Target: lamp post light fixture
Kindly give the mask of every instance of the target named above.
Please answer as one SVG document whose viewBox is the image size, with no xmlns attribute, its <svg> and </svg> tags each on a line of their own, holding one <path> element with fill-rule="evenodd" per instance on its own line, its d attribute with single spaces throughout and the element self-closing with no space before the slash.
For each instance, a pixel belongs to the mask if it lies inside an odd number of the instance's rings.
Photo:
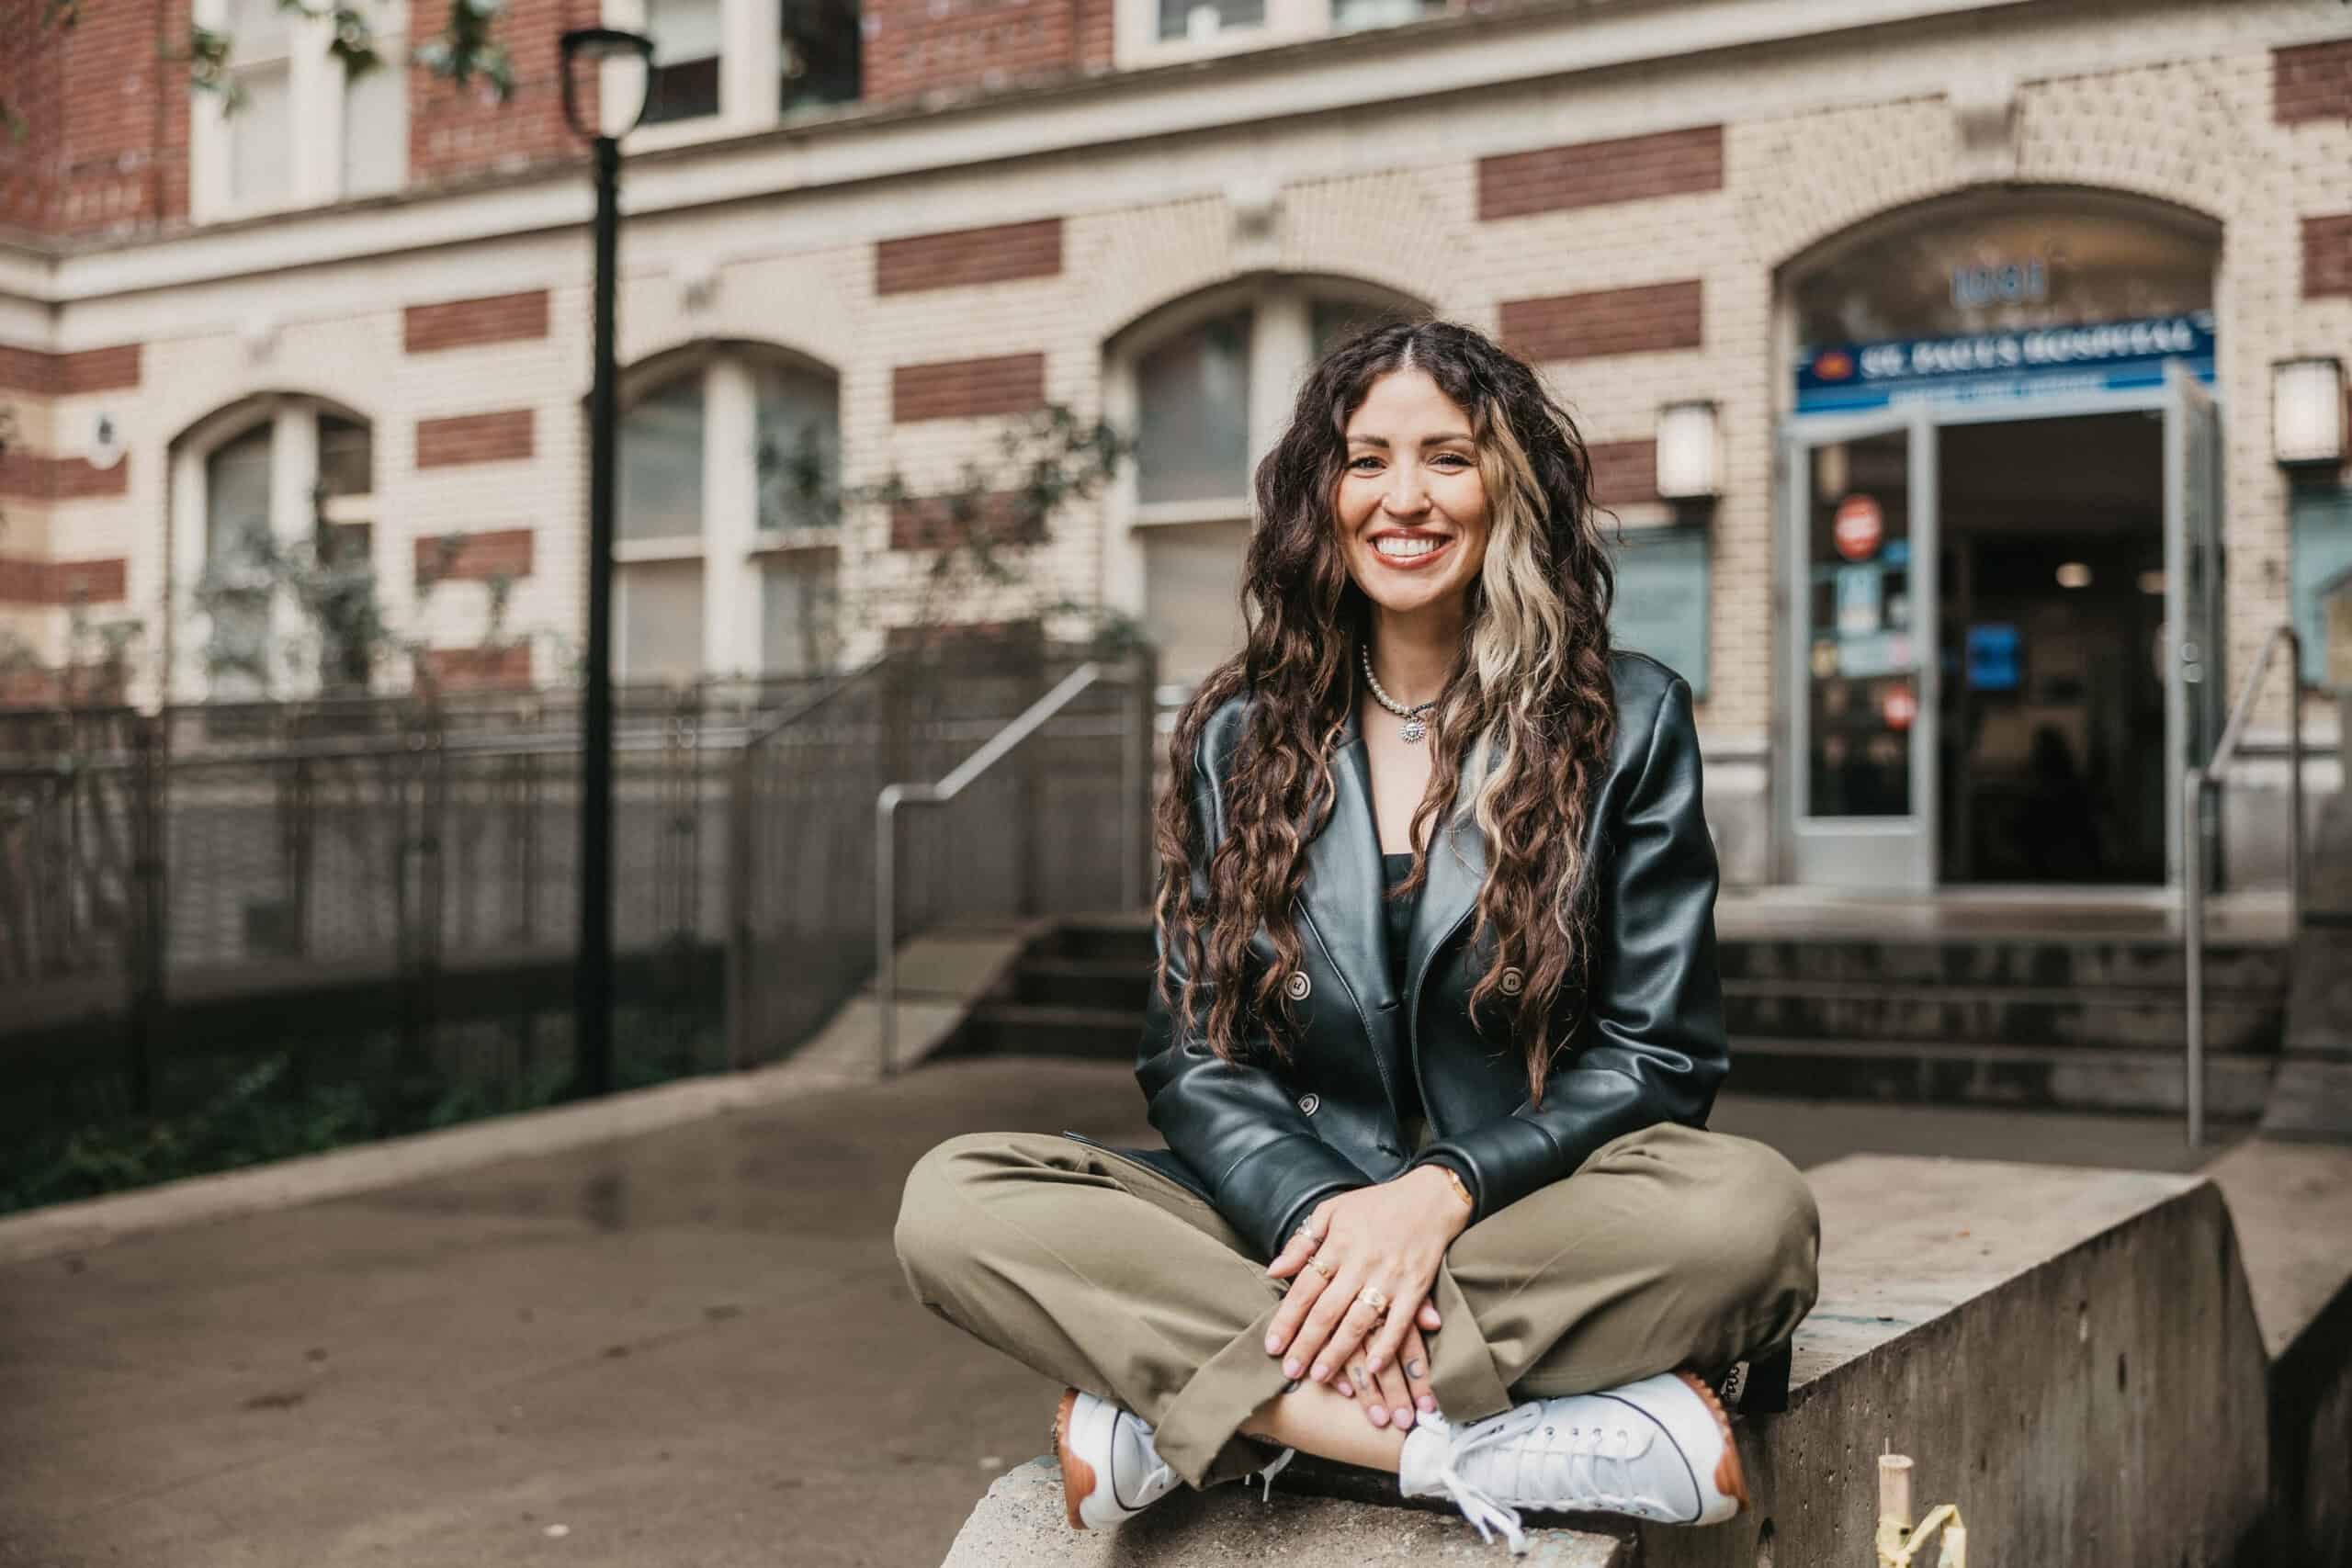
<svg viewBox="0 0 2352 1568">
<path fill-rule="evenodd" d="M 572 1090 L 598 1096 L 613 1089 L 612 798 L 613 725 L 611 614 L 616 452 L 616 283 L 617 271 L 619 142 L 643 115 L 653 43 L 645 37 L 607 28 L 568 30 L 560 36 L 561 95 L 565 119 L 574 134 L 592 141 L 595 178 L 594 360 L 590 416 L 590 523 L 587 556 L 588 588 L 580 818 L 580 927 L 575 962 Z M 594 124 L 583 121 L 587 95 L 582 75 L 595 70 Z"/>
<path fill-rule="evenodd" d="M 1710 401 L 1688 401 L 1665 405 L 1658 413 L 1656 435 L 1656 488 L 1660 499 L 1671 502 L 1710 500 L 1721 493 L 1721 452 L 1716 403 Z"/>
<path fill-rule="evenodd" d="M 2286 468 L 2334 467 L 2345 457 L 2346 403 L 2342 365 L 2334 357 L 2310 357 L 2278 362 L 2272 366 L 2272 398 L 2274 460 Z"/>
</svg>

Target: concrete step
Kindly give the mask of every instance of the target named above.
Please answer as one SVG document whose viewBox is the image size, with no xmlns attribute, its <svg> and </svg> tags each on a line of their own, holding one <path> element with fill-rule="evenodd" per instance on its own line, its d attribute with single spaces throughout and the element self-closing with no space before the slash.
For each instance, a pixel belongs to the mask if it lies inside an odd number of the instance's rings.
<svg viewBox="0 0 2352 1568">
<path fill-rule="evenodd" d="M 1030 1005 L 1120 1010 L 1140 1015 L 1146 1005 L 1151 982 L 1150 960 L 1148 956 L 1139 962 L 1125 958 L 1070 958 L 1053 955 L 1031 955 L 1022 964 L 1013 980 L 1014 1000 Z"/>
<path fill-rule="evenodd" d="M 1637 1526 L 1641 1568 L 1753 1568 L 1759 1563 L 1837 1565 L 1873 1561 L 1877 1456 L 1889 1447 L 1914 1459 L 1917 1505 L 1962 1501 L 1972 1536 L 2009 1562 L 2074 1562 L 2095 1540 L 2100 1562 L 2222 1562 L 2260 1527 L 2268 1487 L 2265 1348 L 2220 1191 L 2197 1178 L 1967 1161 L 1862 1156 L 1807 1172 L 1822 1216 L 1821 1297 L 1798 1332 L 1788 1412 L 1741 1421 L 1736 1434 L 1753 1506 L 1732 1521 L 1705 1530 Z M 996 1482 L 947 1556 L 948 1568 L 1266 1562 L 1320 1568 L 1367 1563 L 1503 1561 L 1458 1518 L 1372 1503 L 1296 1497 L 1277 1482 L 1271 1506 L 1239 1485 L 1177 1495 L 1114 1531 L 1073 1533 L 1064 1522 L 1057 1466 L 1035 1461 Z M 1547 1540 L 1539 1562 L 1625 1562 L 1620 1540 Z"/>
<path fill-rule="evenodd" d="M 2178 1048 L 2184 1040 L 2185 1014 L 2181 992 L 2168 987 L 2056 988 L 1853 982 L 1724 981 L 1725 1021 L 1736 1039 L 1753 1037 L 2020 1043 L 2101 1047 Z M 2284 1014 L 2281 998 L 2233 992 L 2209 995 L 2206 1011 L 2207 1047 L 2213 1052 L 2259 1052 L 2276 1050 Z"/>
<path fill-rule="evenodd" d="M 955 1040 L 939 1054 L 949 1056 L 997 1055 L 1035 1055 L 1107 1061 L 1133 1061 L 1143 1021 L 1141 1006 L 1130 1010 L 989 1002 L 974 1009 Z"/>
<path fill-rule="evenodd" d="M 1734 1040 L 1730 1091 L 1811 1099 L 2168 1114 L 2186 1113 L 2186 1079 L 2183 1053 L 2059 1046 L 1797 1040 L 1740 1036 Z M 2206 1114 L 2217 1122 L 2245 1122 L 2261 1117 L 2276 1064 L 2270 1057 L 2217 1054 L 2207 1060 Z"/>
<path fill-rule="evenodd" d="M 2186 985 L 2185 955 L 2179 941 L 2026 933 L 1895 940 L 1826 935 L 1782 939 L 1724 939 L 1718 946 L 1725 980 L 1880 983 L 2056 988 L 2155 987 L 2178 991 Z M 2289 972 L 2288 951 L 2282 946 L 2213 942 L 2206 948 L 2205 982 L 2210 995 L 2236 989 L 2274 996 L 2286 987 Z"/>
</svg>

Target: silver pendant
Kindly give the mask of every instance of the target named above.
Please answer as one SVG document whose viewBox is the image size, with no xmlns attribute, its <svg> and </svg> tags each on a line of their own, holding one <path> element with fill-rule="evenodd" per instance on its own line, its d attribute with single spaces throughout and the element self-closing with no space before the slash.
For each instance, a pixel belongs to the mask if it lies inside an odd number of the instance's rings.
<svg viewBox="0 0 2352 1568">
<path fill-rule="evenodd" d="M 1419 743 L 1427 735 L 1427 727 L 1421 718 L 1417 716 L 1408 717 L 1401 728 L 1401 738 L 1408 743 Z"/>
</svg>

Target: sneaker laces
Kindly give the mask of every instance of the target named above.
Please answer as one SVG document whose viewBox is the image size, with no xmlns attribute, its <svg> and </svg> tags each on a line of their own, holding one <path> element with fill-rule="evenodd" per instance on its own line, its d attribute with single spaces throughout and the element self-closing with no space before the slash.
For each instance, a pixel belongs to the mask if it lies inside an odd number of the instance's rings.
<svg viewBox="0 0 2352 1568">
<path fill-rule="evenodd" d="M 1514 1555 L 1527 1550 L 1520 1513 L 1505 1498 L 1528 1506 L 1665 1511 L 1657 1500 L 1634 1495 L 1632 1461 L 1649 1447 L 1629 1427 L 1598 1424 L 1574 1426 L 1562 1434 L 1555 1423 L 1546 1425 L 1543 1403 L 1533 1401 L 1464 1429 L 1453 1439 L 1436 1479 L 1486 1542 L 1492 1540 L 1490 1529 L 1502 1530 Z"/>
<path fill-rule="evenodd" d="M 1462 1472 L 1462 1462 L 1478 1452 L 1530 1432 L 1542 1415 L 1540 1404 L 1531 1403 L 1472 1426 L 1450 1430 L 1447 1452 L 1434 1479 L 1478 1533 L 1483 1543 L 1491 1543 L 1495 1529 L 1502 1531 L 1514 1556 L 1527 1551 L 1520 1514 L 1491 1493 L 1471 1483 Z M 1423 1426 L 1440 1425 L 1425 1416 Z"/>
</svg>

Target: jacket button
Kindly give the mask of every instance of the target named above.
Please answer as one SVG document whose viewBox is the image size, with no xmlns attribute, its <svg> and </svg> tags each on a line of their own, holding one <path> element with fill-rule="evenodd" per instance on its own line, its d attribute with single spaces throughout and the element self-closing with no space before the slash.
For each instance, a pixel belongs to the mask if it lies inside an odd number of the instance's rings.
<svg viewBox="0 0 2352 1568">
<path fill-rule="evenodd" d="M 1297 1105 L 1302 1113 L 1312 1116 L 1319 1110 L 1319 1097 L 1312 1092 L 1298 1099 Z"/>
<path fill-rule="evenodd" d="M 1503 969 L 1498 980 L 1498 988 L 1504 995 L 1516 997 L 1523 991 L 1524 977 L 1521 970 L 1513 965 Z"/>
<path fill-rule="evenodd" d="M 1304 970 L 1292 972 L 1285 984 L 1285 993 L 1292 1001 L 1303 1001 L 1308 998 L 1312 989 L 1312 981 Z"/>
</svg>

